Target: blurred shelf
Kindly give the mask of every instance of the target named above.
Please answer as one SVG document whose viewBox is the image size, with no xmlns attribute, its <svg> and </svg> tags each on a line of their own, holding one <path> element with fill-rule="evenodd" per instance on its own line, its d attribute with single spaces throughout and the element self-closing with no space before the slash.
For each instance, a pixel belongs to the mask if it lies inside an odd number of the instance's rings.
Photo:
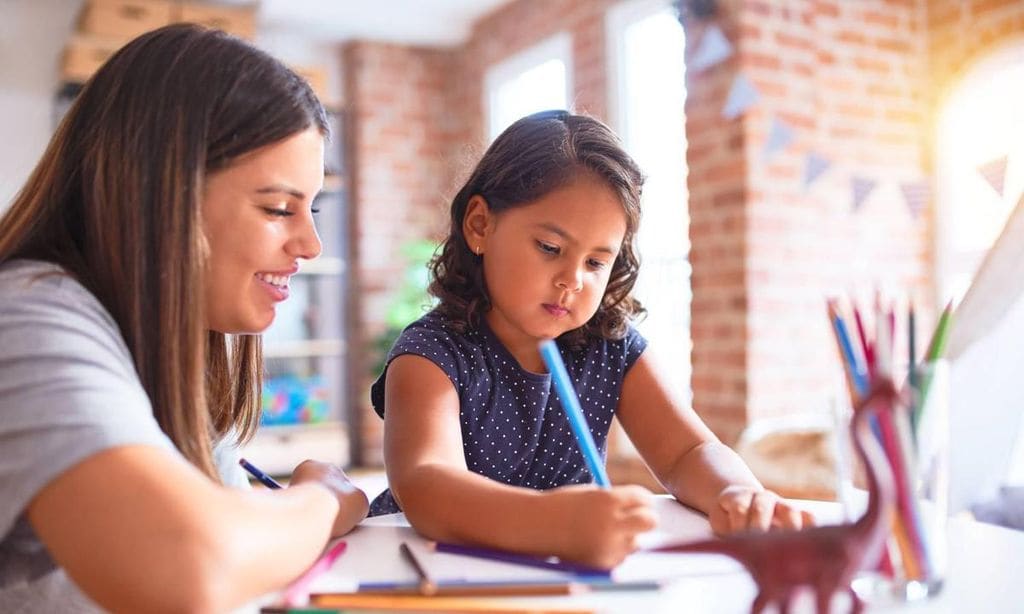
<svg viewBox="0 0 1024 614">
<path fill-rule="evenodd" d="M 322 256 L 312 260 L 300 260 L 298 274 L 303 275 L 340 275 L 345 269 L 345 262 L 342 258 L 336 257 Z"/>
<path fill-rule="evenodd" d="M 266 344 L 263 351 L 264 358 L 297 358 L 315 356 L 339 356 L 343 354 L 345 349 L 345 342 L 339 339 L 317 339 L 313 340 L 302 340 L 286 342 L 275 342 Z"/>
<path fill-rule="evenodd" d="M 240 450 L 240 455 L 259 467 L 268 474 L 289 476 L 296 466 L 304 460 L 311 459 L 336 464 L 343 467 L 349 465 L 350 457 L 348 431 L 342 422 L 324 422 L 322 423 L 273 426 L 262 426 L 252 441 L 244 445 Z"/>
</svg>

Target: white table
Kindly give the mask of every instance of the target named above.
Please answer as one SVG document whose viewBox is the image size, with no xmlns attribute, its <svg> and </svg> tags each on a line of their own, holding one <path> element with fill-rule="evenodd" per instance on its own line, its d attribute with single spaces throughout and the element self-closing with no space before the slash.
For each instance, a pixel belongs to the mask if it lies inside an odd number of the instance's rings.
<svg viewBox="0 0 1024 614">
<path fill-rule="evenodd" d="M 591 606 L 600 611 L 650 614 L 686 611 L 699 612 L 748 612 L 757 588 L 746 572 L 733 560 L 723 556 L 700 554 L 662 554 L 639 552 L 631 556 L 612 573 L 616 580 L 655 579 L 666 581 L 661 590 L 587 593 L 563 597 L 508 598 L 518 604 Z M 937 598 L 906 605 L 876 604 L 869 607 L 870 612 L 1024 612 L 1024 533 L 959 518 L 950 520 L 948 528 L 950 565 L 945 587 Z M 405 540 L 427 559 L 427 567 L 439 580 L 448 577 L 526 579 L 557 577 L 558 573 L 426 551 L 426 541 L 412 530 L 402 514 L 367 519 L 346 538 L 348 548 L 329 573 L 313 584 L 314 592 L 353 590 L 357 582 L 387 581 L 415 582 L 415 573 L 399 555 L 398 545 Z M 712 534 L 704 517 L 665 497 L 657 501 L 659 528 L 642 539 L 648 544 L 664 540 L 699 539 Z M 838 517 L 838 506 L 834 503 L 805 502 L 823 523 Z M 814 611 L 809 596 L 795 603 L 796 612 Z"/>
</svg>

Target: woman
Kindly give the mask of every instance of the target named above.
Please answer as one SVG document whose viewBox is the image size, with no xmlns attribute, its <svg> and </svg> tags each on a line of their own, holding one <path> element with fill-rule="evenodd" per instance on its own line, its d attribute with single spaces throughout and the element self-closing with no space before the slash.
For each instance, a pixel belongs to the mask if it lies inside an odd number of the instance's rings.
<svg viewBox="0 0 1024 614">
<path fill-rule="evenodd" d="M 229 460 L 231 445 L 252 436 L 258 425 L 262 359 L 259 333 L 270 325 L 299 259 L 315 257 L 321 251 L 313 220 L 313 199 L 323 182 L 324 111 L 306 83 L 269 55 L 223 33 L 177 24 L 141 36 L 114 55 L 82 90 L 28 181 L 0 223 L 0 611 L 130 610 L 224 611 L 284 585 L 312 563 L 330 538 L 350 530 L 366 514 L 367 500 L 337 467 L 309 461 L 297 467 L 286 490 L 252 491 L 228 487 L 243 481 Z"/>
</svg>

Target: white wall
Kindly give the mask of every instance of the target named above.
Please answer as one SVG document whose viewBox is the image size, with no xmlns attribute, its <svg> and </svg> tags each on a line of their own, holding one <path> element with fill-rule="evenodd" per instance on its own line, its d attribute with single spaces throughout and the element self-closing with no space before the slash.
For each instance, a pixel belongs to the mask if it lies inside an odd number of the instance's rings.
<svg viewBox="0 0 1024 614">
<path fill-rule="evenodd" d="M 48 142 L 53 130 L 54 95 L 58 87 L 59 66 L 62 50 L 73 29 L 81 0 L 0 0 L 0 211 L 5 210 L 30 173 Z"/>
</svg>

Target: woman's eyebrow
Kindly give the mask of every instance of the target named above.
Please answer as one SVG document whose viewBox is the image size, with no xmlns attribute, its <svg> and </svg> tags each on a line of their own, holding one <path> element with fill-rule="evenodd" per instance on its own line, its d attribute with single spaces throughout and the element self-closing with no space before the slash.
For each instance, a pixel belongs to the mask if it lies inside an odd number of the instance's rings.
<svg viewBox="0 0 1024 614">
<path fill-rule="evenodd" d="M 256 193 L 261 194 L 284 193 L 304 201 L 306 197 L 303 192 L 295 188 L 282 184 L 273 184 L 273 185 L 262 187 L 256 190 Z"/>
</svg>

